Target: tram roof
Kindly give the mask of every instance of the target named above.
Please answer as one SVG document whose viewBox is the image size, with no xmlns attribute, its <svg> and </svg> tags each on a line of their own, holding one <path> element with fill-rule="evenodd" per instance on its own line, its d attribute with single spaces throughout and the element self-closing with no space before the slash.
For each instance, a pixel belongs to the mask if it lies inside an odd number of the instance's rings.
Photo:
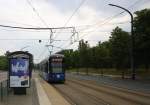
<svg viewBox="0 0 150 105">
<path fill-rule="evenodd" d="M 53 54 L 49 57 L 64 57 L 64 55 L 62 54 Z"/>
<path fill-rule="evenodd" d="M 48 61 L 51 57 L 62 57 L 63 59 L 64 55 L 62 54 L 53 54 L 51 55 L 40 62 L 40 63 L 44 63 Z"/>
</svg>

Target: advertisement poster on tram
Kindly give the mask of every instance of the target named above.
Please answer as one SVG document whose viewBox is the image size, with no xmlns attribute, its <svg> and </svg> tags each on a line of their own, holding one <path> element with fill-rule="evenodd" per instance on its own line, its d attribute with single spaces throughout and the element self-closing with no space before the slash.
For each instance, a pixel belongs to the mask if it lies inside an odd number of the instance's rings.
<svg viewBox="0 0 150 105">
<path fill-rule="evenodd" d="M 11 64 L 10 69 L 10 87 L 29 87 L 29 60 L 27 59 L 11 59 L 10 64 L 11 62 L 10 66 Z"/>
</svg>

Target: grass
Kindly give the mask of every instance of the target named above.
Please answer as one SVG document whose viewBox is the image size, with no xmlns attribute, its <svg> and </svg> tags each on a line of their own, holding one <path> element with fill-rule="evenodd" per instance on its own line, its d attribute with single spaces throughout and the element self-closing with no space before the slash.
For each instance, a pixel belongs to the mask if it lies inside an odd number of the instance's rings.
<svg viewBox="0 0 150 105">
<path fill-rule="evenodd" d="M 88 68 L 88 73 L 91 74 L 102 74 L 103 73 L 105 75 L 116 75 L 121 76 L 122 74 L 122 70 L 117 70 L 113 68 L 108 68 L 110 69 L 106 68 L 98 69 L 92 68 Z M 136 76 L 140 78 L 150 78 L 150 70 L 140 69 L 136 69 Z M 131 76 L 132 72 L 130 69 L 124 69 L 124 72 L 125 76 Z M 87 69 L 85 68 L 80 68 L 78 69 L 79 73 L 85 73 L 86 75 Z M 68 69 L 67 72 L 77 72 L 77 69 Z"/>
</svg>

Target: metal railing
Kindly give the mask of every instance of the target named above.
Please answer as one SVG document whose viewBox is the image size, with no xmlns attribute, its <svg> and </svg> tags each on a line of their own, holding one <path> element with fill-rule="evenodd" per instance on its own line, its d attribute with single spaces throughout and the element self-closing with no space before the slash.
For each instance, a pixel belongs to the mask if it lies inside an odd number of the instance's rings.
<svg viewBox="0 0 150 105">
<path fill-rule="evenodd" d="M 1 72 L 0 75 L 0 102 L 4 101 L 8 95 L 8 85 L 7 72 Z"/>
</svg>

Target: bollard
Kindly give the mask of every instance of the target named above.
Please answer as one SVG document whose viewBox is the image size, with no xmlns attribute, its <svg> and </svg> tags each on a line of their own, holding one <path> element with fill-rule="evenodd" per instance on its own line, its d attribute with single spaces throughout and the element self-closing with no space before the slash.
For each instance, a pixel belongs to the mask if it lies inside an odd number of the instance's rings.
<svg viewBox="0 0 150 105">
<path fill-rule="evenodd" d="M 3 99 L 3 92 L 2 81 L 0 84 L 1 96 L 1 102 Z"/>
<path fill-rule="evenodd" d="M 6 79 L 3 83 L 3 100 L 6 98 L 7 94 L 7 81 Z"/>
<path fill-rule="evenodd" d="M 6 80 L 7 82 L 7 97 L 9 93 L 9 86 L 8 88 L 9 84 L 8 86 L 9 82 L 10 81 Z"/>
</svg>

